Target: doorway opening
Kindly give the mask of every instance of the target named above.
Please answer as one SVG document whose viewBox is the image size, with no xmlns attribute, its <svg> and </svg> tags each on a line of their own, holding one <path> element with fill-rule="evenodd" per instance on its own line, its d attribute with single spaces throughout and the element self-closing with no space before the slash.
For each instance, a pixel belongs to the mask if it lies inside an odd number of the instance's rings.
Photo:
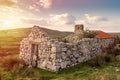
<svg viewBox="0 0 120 80">
<path fill-rule="evenodd" d="M 37 67 L 38 63 L 37 64 L 38 56 L 38 44 L 32 44 L 31 50 L 31 54 L 32 62 L 31 62 L 33 67 Z"/>
</svg>

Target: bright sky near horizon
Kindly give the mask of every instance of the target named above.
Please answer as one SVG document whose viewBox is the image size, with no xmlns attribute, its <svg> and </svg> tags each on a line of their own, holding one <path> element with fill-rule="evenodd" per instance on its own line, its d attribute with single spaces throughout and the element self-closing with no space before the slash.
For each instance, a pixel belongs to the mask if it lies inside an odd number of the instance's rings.
<svg viewBox="0 0 120 80">
<path fill-rule="evenodd" d="M 74 29 L 74 25 L 77 24 L 84 24 L 86 30 L 87 29 L 102 30 L 108 32 L 120 32 L 120 0 L 0 0 L 0 29 L 23 28 L 21 27 L 31 27 L 34 25 L 38 25 L 42 27 L 63 31 L 73 31 Z"/>
</svg>

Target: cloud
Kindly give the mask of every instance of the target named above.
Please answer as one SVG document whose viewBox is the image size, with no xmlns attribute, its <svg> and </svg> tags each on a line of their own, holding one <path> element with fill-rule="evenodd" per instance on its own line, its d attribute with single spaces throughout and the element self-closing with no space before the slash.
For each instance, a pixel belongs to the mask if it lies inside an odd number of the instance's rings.
<svg viewBox="0 0 120 80">
<path fill-rule="evenodd" d="M 119 32 L 120 30 L 120 26 L 119 28 L 120 22 L 119 20 L 114 20 L 116 19 L 112 20 L 114 19 L 108 19 L 104 17 L 100 16 L 98 16 L 94 15 L 96 16 L 88 14 L 84 14 L 84 17 L 75 21 L 77 25 L 78 24 L 84 24 L 85 25 L 85 29 L 94 30 L 101 30 L 107 32 Z"/>
<path fill-rule="evenodd" d="M 40 1 L 36 3 L 45 8 L 50 8 L 52 4 L 53 0 L 38 0 Z"/>
<path fill-rule="evenodd" d="M 40 12 L 42 6 L 42 8 L 51 8 L 53 0 L 35 0 L 35 1 L 34 0 L 31 0 L 31 3 L 30 3 L 26 5 L 25 3 L 24 6 L 27 6 L 27 9 L 31 10 L 32 11 Z M 23 4 L 22 5 L 23 5 Z"/>
<path fill-rule="evenodd" d="M 107 18 L 100 16 L 93 16 L 89 14 L 84 14 L 84 18 L 79 20 L 76 20 L 77 25 L 78 23 L 91 25 L 94 24 L 92 25 L 103 22 L 107 22 L 109 20 Z"/>
<path fill-rule="evenodd" d="M 106 18 L 101 16 L 96 16 L 95 14 L 95 16 L 88 14 L 84 14 L 84 18 L 80 19 L 75 21 L 76 24 L 84 24 L 85 25 L 85 29 L 92 29 L 101 30 L 106 27 L 105 23 L 106 24 L 111 22 Z M 107 26 L 108 28 L 108 25 Z"/>
<path fill-rule="evenodd" d="M 93 23 L 103 21 L 107 21 L 107 19 L 103 17 L 99 16 L 93 16 L 89 14 L 85 14 L 85 17 L 88 23 Z"/>
<path fill-rule="evenodd" d="M 47 25 L 48 26 L 53 25 L 51 26 L 62 25 L 70 25 L 75 23 L 75 17 L 67 13 L 63 13 L 65 14 L 53 15 L 49 15 L 49 17 L 47 18 L 33 19 L 22 19 L 22 22 L 30 24 L 34 24 L 32 25 L 36 24 L 46 26 Z"/>
<path fill-rule="evenodd" d="M 41 10 L 35 5 L 31 5 L 30 4 L 29 9 L 32 10 L 39 12 Z"/>
<path fill-rule="evenodd" d="M 26 24 L 39 25 L 44 25 L 44 26 L 48 24 L 46 19 L 41 18 L 39 19 L 21 19 L 22 22 Z"/>
<path fill-rule="evenodd" d="M 16 4 L 17 0 L 0 0 L 0 6 L 9 6 L 9 7 L 17 5 Z"/>
<path fill-rule="evenodd" d="M 49 24 L 54 25 L 70 25 L 75 23 L 75 17 L 70 14 L 66 13 L 62 14 L 54 15 L 50 15 Z"/>
<path fill-rule="evenodd" d="M 39 17 L 39 19 L 37 18 L 26 18 L 22 19 L 22 22 L 25 24 L 30 24 L 30 26 L 37 25 L 43 26 L 47 28 L 59 30 L 65 31 L 70 30 L 68 31 L 73 31 L 74 29 L 74 27 L 73 27 L 75 23 L 78 24 L 83 24 L 85 25 L 85 29 L 94 30 L 102 30 L 108 32 L 112 32 L 119 31 L 120 29 L 118 25 L 119 25 L 120 25 L 119 22 L 120 24 L 120 21 L 112 20 L 109 19 L 109 20 L 104 17 L 100 16 L 92 16 L 88 14 L 84 14 L 84 17 L 78 20 L 76 20 L 76 18 L 72 15 L 68 13 L 65 13 L 61 14 L 54 14 L 47 16 L 49 17 L 43 18 Z M 64 27 L 59 27 L 62 26 Z"/>
</svg>

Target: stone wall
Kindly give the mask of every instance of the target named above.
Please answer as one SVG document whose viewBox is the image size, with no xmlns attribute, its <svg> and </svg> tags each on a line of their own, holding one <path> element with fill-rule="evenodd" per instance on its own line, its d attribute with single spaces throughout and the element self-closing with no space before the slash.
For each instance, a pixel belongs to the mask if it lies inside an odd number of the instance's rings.
<svg viewBox="0 0 120 80">
<path fill-rule="evenodd" d="M 21 41 L 20 50 L 20 58 L 24 60 L 26 64 L 30 65 L 31 66 L 40 68 L 55 72 L 67 67 L 73 66 L 82 62 L 86 61 L 95 57 L 101 54 L 104 48 L 105 49 L 109 47 L 114 45 L 114 39 L 102 39 L 94 38 L 88 39 L 90 38 L 83 39 L 79 41 L 75 42 L 64 42 L 53 39 L 50 38 L 47 33 L 46 33 L 41 29 L 39 27 L 35 26 L 32 30 L 30 34 L 25 38 Z M 38 52 L 34 53 L 32 51 L 32 44 L 34 44 L 38 46 Z"/>
<path fill-rule="evenodd" d="M 29 36 L 28 34 L 28 37 L 23 39 L 20 44 L 20 58 L 24 60 L 26 64 L 34 67 L 38 67 L 44 69 L 50 70 L 52 71 L 56 70 L 54 68 L 56 57 L 56 53 L 54 51 L 55 48 L 54 45 L 55 40 L 51 39 L 50 38 L 47 34 L 48 33 L 43 32 L 43 30 L 36 26 L 34 26 L 30 34 Z M 32 44 L 38 45 L 38 54 L 34 53 L 32 53 Z"/>
<path fill-rule="evenodd" d="M 73 66 L 80 63 L 91 59 L 101 54 L 102 54 L 103 49 L 109 48 L 107 47 L 111 45 L 112 46 L 113 46 L 114 40 L 115 39 L 100 39 L 94 38 L 92 39 L 83 39 L 80 41 L 76 43 L 70 43 L 58 42 L 58 44 L 57 44 L 59 49 L 56 53 L 56 71 L 60 71 L 58 70 L 68 67 Z"/>
</svg>

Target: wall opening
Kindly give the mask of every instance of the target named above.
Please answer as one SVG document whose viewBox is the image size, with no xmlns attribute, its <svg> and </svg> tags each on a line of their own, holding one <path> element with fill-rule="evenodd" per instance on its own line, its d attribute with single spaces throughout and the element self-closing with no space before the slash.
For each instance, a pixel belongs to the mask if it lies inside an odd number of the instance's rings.
<svg viewBox="0 0 120 80">
<path fill-rule="evenodd" d="M 38 44 L 32 44 L 32 51 L 31 49 L 32 54 L 38 54 Z"/>
<path fill-rule="evenodd" d="M 38 44 L 31 44 L 31 59 L 32 57 L 31 61 L 32 59 L 31 63 L 33 67 L 37 67 L 38 63 L 37 64 L 38 56 Z"/>
</svg>

